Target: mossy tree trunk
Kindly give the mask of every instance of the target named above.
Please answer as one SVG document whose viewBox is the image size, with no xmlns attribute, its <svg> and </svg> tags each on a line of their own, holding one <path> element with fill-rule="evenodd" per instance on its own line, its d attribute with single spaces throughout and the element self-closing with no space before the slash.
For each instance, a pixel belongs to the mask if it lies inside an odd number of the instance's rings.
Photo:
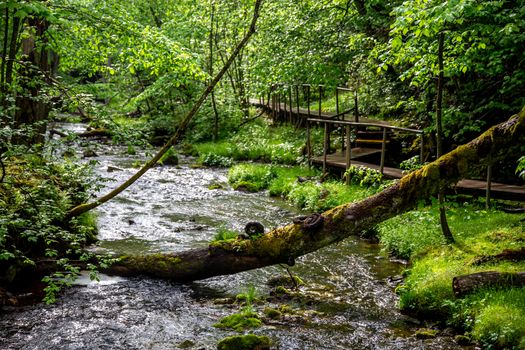
<svg viewBox="0 0 525 350">
<path fill-rule="evenodd" d="M 322 214 L 322 223 L 314 228 L 306 228 L 304 224 L 292 224 L 275 229 L 260 238 L 252 240 L 241 240 L 212 244 L 206 248 L 192 250 L 180 253 L 139 256 L 125 256 L 106 271 L 122 275 L 148 275 L 182 282 L 235 273 L 265 266 L 282 263 L 293 264 L 295 258 L 342 240 L 351 235 L 357 234 L 383 221 L 415 208 L 419 200 L 435 196 L 443 189 L 470 175 L 475 169 L 484 166 L 487 162 L 505 158 L 513 148 L 525 143 L 525 107 L 520 113 L 511 117 L 508 121 L 493 127 L 474 140 L 460 147 L 418 170 L 404 177 L 394 185 L 371 197 L 356 203 L 349 203 L 334 208 Z"/>
</svg>

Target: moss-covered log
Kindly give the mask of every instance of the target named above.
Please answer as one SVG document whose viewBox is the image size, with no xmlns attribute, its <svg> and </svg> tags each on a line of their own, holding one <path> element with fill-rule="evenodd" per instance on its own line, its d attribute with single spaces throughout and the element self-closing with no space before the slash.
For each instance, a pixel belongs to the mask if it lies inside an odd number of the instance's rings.
<svg viewBox="0 0 525 350">
<path fill-rule="evenodd" d="M 465 275 L 453 277 L 453 289 L 454 293 L 457 297 L 461 297 L 473 292 L 480 288 L 495 287 L 507 287 L 511 286 L 518 287 L 525 286 L 525 272 L 511 273 L 505 273 L 494 271 L 486 271 Z"/>
<path fill-rule="evenodd" d="M 275 229 L 260 238 L 252 240 L 239 240 L 212 244 L 207 248 L 188 251 L 181 253 L 123 257 L 120 262 L 113 265 L 108 272 L 124 275 L 132 275 L 143 274 L 180 281 L 188 281 L 202 279 L 218 275 L 230 274 L 261 267 L 281 263 L 293 264 L 295 258 L 342 240 L 350 235 L 357 234 L 383 221 L 415 208 L 419 200 L 435 196 L 441 189 L 454 184 L 459 180 L 468 177 L 473 169 L 504 158 L 512 147 L 521 144 L 525 141 L 525 107 L 521 112 L 503 123 L 493 127 L 471 142 L 460 147 L 418 170 L 404 177 L 394 185 L 375 195 L 359 202 L 341 205 L 323 213 L 321 223 L 313 228 L 304 226 L 301 221 Z"/>
</svg>

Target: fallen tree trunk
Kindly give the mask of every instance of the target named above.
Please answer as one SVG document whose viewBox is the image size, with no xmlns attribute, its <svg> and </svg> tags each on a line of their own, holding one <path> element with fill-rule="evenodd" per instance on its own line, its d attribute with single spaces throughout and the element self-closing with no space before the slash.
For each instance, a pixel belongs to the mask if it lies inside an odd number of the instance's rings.
<svg viewBox="0 0 525 350">
<path fill-rule="evenodd" d="M 505 273 L 494 271 L 486 271 L 466 275 L 458 276 L 453 278 L 453 292 L 458 297 L 462 297 L 475 291 L 480 288 L 493 287 L 509 287 L 511 286 L 516 287 L 525 286 L 525 272 L 511 273 Z"/>
<path fill-rule="evenodd" d="M 490 161 L 504 158 L 509 152 L 510 147 L 522 144 L 525 140 L 525 107 L 521 112 L 503 123 L 493 127 L 474 140 L 441 157 L 437 160 L 404 177 L 394 185 L 371 197 L 356 203 L 350 203 L 342 205 L 325 212 L 318 217 L 296 222 L 284 227 L 277 228 L 257 239 L 249 239 L 215 243 L 206 248 L 171 254 L 158 254 L 143 256 L 124 256 L 106 271 L 121 275 L 148 275 L 182 282 L 208 278 L 213 276 L 230 274 L 270 265 L 282 263 L 293 265 L 295 258 L 342 240 L 351 235 L 357 234 L 383 221 L 415 208 L 419 200 L 434 196 L 442 189 L 455 183 L 462 178 L 468 177 L 473 168 L 486 165 Z M 315 225 L 306 224 L 309 221 L 316 221 Z"/>
<path fill-rule="evenodd" d="M 473 263 L 475 265 L 479 265 L 490 262 L 503 261 L 501 260 L 512 261 L 518 261 L 525 260 L 525 247 L 517 250 L 513 249 L 504 249 L 500 254 L 492 255 L 482 256 L 476 259 Z"/>
</svg>

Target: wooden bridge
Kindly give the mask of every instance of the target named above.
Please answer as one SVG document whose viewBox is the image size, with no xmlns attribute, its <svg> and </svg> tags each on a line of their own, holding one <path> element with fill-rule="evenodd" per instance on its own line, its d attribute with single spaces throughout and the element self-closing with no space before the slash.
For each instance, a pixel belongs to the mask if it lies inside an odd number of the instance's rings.
<svg viewBox="0 0 525 350">
<path fill-rule="evenodd" d="M 425 135 L 422 130 L 398 127 L 387 122 L 368 119 L 359 115 L 358 100 L 355 94 L 352 108 L 340 111 L 340 94 L 353 91 L 345 87 L 335 87 L 336 112 L 322 111 L 322 104 L 324 85 L 315 87 L 317 94 L 313 99 L 311 92 L 313 86 L 308 84 L 296 85 L 273 84 L 268 94 L 255 100 L 250 100 L 251 104 L 263 109 L 273 118 L 274 122 L 281 122 L 293 124 L 297 127 L 305 127 L 307 131 L 306 148 L 310 164 L 321 166 L 324 173 L 331 169 L 347 169 L 353 165 L 366 167 L 380 171 L 386 178 L 399 179 L 405 175 L 400 168 L 386 166 L 386 153 L 393 136 L 401 134 L 410 134 L 415 142 L 419 143 L 419 160 L 425 159 Z M 486 196 L 488 204 L 491 198 L 525 201 L 525 186 L 510 185 L 492 182 L 492 166 L 487 166 L 487 181 L 473 180 L 460 180 L 452 190 L 456 193 L 467 194 L 478 196 Z M 324 131 L 322 156 L 314 156 L 312 152 L 311 127 L 322 127 Z M 340 149 L 334 149 L 332 140 L 334 136 L 340 138 Z M 312 103 L 317 103 L 317 109 L 311 110 Z M 347 176 L 346 181 L 351 181 Z"/>
</svg>

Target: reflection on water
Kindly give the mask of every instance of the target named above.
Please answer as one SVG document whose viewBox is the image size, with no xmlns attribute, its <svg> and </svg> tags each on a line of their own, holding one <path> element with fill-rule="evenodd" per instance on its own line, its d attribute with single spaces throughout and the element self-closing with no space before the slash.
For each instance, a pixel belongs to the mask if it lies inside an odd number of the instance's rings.
<svg viewBox="0 0 525 350">
<path fill-rule="evenodd" d="M 54 306 L 37 305 L 15 310 L 3 310 L 0 321 L 0 343 L 2 349 L 177 349 L 183 342 L 191 349 L 216 349 L 217 340 L 236 333 L 217 329 L 212 326 L 222 317 L 238 311 L 239 306 L 214 304 L 215 299 L 235 295 L 253 284 L 262 294 L 269 291 L 266 282 L 270 277 L 285 273 L 283 267 L 275 266 L 228 276 L 220 276 L 186 285 L 181 285 L 160 280 L 101 276 L 101 283 L 90 282 L 88 276 L 82 276 L 77 285 L 66 291 Z M 304 298 L 291 303 L 292 308 L 315 311 L 300 319 L 289 318 L 260 327 L 254 333 L 268 335 L 277 349 L 459 349 L 450 336 L 418 341 L 413 334 L 419 322 L 399 313 L 396 308 L 397 298 L 387 282 L 387 277 L 399 274 L 402 268 L 381 255 L 377 246 L 354 238 L 345 241 L 300 258 L 291 270 L 307 282 L 302 289 Z M 213 169 L 194 169 L 184 164 L 178 167 L 158 167 L 151 170 L 133 186 L 114 200 L 99 208 L 98 217 L 100 245 L 94 249 L 125 253 L 173 252 L 206 245 L 221 226 L 241 231 L 248 221 L 260 221 L 268 229 L 290 221 L 298 212 L 281 201 L 268 198 L 266 194 L 247 194 L 230 190 L 208 190 L 211 183 L 226 183 L 226 171 Z M 111 188 L 136 171 L 130 167 L 134 160 L 124 154 L 120 148 L 98 147 L 98 173 L 117 181 L 106 184 Z M 107 172 L 108 165 L 122 170 Z M 270 306 L 277 307 L 279 302 L 272 299 Z"/>
</svg>

